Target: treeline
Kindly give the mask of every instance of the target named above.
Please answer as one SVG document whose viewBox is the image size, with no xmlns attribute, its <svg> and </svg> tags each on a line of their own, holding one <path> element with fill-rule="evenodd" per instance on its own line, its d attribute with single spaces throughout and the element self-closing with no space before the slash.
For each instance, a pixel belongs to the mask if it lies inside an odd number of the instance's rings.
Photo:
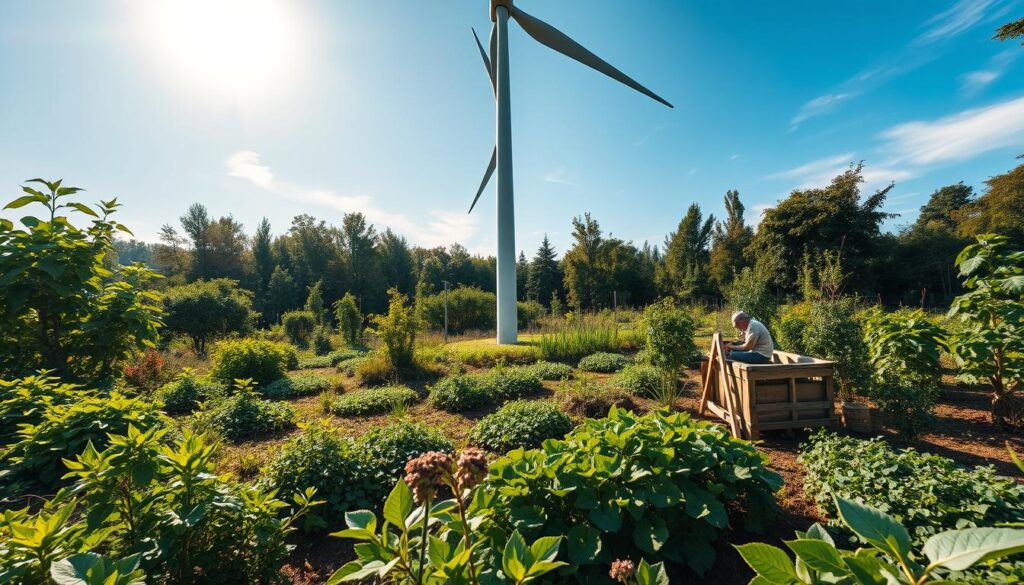
<svg viewBox="0 0 1024 585">
<path fill-rule="evenodd" d="M 729 298 L 736 278 L 748 270 L 748 277 L 768 283 L 775 294 L 786 296 L 800 292 L 802 278 L 829 254 L 841 255 L 853 293 L 882 299 L 889 304 L 943 304 L 959 291 L 953 268 L 954 257 L 975 234 L 1002 233 L 1018 244 L 1024 240 L 1024 164 L 986 181 L 987 189 L 979 196 L 963 182 L 935 189 L 916 221 L 893 233 L 882 231 L 883 222 L 895 216 L 882 210 L 892 185 L 872 193 L 862 193 L 863 165 L 859 163 L 833 179 L 827 187 L 796 190 L 765 213 L 756 231 L 744 219 L 745 207 L 736 191 L 725 193 L 725 217 L 705 216 L 698 204 L 692 204 L 661 245 L 636 244 L 606 235 L 597 220 L 588 213 L 572 220 L 572 245 L 560 258 L 546 236 L 531 259 L 521 252 L 518 265 L 520 300 L 533 300 L 555 310 L 593 310 L 618 304 L 642 306 L 664 295 L 688 302 L 714 302 Z M 471 255 L 462 244 L 431 248 L 416 247 L 390 229 L 379 231 L 360 213 L 345 214 L 339 227 L 303 214 L 295 217 L 285 232 L 275 235 L 265 218 L 250 237 L 232 216 L 214 218 L 197 202 L 180 218 L 179 225 L 163 225 L 159 243 L 117 242 L 121 264 L 142 261 L 166 275 L 163 285 L 175 285 L 202 279 L 231 278 L 254 293 L 254 304 L 266 323 L 276 323 L 284 312 L 302 307 L 310 288 L 319 283 L 327 307 L 349 292 L 354 295 L 363 314 L 382 313 L 387 307 L 387 290 L 393 287 L 406 294 L 439 292 L 447 281 L 452 288 L 472 287 L 493 293 L 495 285 L 495 258 Z"/>
</svg>

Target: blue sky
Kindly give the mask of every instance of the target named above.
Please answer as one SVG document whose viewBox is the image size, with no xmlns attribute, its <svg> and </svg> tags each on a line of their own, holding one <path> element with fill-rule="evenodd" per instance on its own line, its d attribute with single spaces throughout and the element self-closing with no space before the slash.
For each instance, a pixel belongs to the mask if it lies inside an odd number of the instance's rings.
<svg viewBox="0 0 1024 585">
<path fill-rule="evenodd" d="M 494 188 L 489 189 L 472 215 L 465 214 L 494 144 L 494 102 L 469 27 L 487 38 L 487 0 L 454 0 L 434 3 L 306 0 L 37 0 L 0 2 L 0 184 L 12 199 L 22 181 L 37 176 L 66 179 L 94 198 L 116 196 L 125 205 L 120 217 L 141 239 L 154 240 L 161 224 L 175 221 L 193 201 L 203 202 L 215 216 L 231 214 L 251 231 L 263 215 L 278 233 L 287 229 L 293 215 L 305 212 L 337 224 L 345 211 L 363 211 L 379 227 L 390 226 L 421 246 L 463 241 L 473 252 L 494 253 Z M 822 184 L 852 161 L 866 160 L 869 188 L 896 182 L 887 210 L 903 214 L 891 227 L 910 221 L 934 188 L 962 180 L 980 189 L 985 179 L 1014 167 L 1024 144 L 1024 46 L 990 40 L 995 27 L 1024 13 L 1022 0 L 787 2 L 518 0 L 517 5 L 558 28 L 675 104 L 672 111 L 538 44 L 513 25 L 510 36 L 517 245 L 531 255 L 544 233 L 564 252 L 573 216 L 589 211 L 616 237 L 659 244 L 693 201 L 718 216 L 726 189 L 738 189 L 752 220 L 794 188 Z"/>
</svg>

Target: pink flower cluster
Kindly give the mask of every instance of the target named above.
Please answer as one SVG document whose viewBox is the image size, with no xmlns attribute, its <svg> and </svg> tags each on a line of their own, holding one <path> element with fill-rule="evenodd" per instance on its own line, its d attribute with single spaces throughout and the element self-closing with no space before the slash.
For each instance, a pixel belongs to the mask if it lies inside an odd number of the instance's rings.
<svg viewBox="0 0 1024 585">
<path fill-rule="evenodd" d="M 608 575 L 613 579 L 621 583 L 627 583 L 627 580 L 635 575 L 635 565 L 631 560 L 625 559 L 620 559 L 613 561 Z"/>
<path fill-rule="evenodd" d="M 456 460 L 446 453 L 434 451 L 428 452 L 408 461 L 405 467 L 406 474 L 404 480 L 412 491 L 416 501 L 421 504 L 433 498 L 437 488 L 447 484 L 458 494 L 467 489 L 471 489 L 483 481 L 488 471 L 488 465 L 485 453 L 478 448 L 470 447 L 462 451 Z"/>
</svg>

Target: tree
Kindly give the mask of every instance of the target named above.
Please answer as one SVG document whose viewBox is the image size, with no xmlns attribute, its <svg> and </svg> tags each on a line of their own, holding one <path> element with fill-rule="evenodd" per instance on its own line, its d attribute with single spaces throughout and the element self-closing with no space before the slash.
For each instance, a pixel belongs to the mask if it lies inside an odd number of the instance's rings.
<svg viewBox="0 0 1024 585">
<path fill-rule="evenodd" d="M 880 211 L 893 184 L 877 191 L 861 202 L 860 185 L 863 181 L 863 163 L 854 165 L 834 179 L 828 187 L 793 191 L 789 197 L 765 212 L 757 231 L 744 255 L 755 261 L 758 274 L 770 275 L 773 284 L 788 292 L 794 292 L 801 260 L 806 253 L 819 258 L 825 250 L 841 251 L 853 281 L 863 292 L 872 291 L 882 249 L 881 222 L 892 215 Z"/>
<path fill-rule="evenodd" d="M 43 185 L 46 191 L 23 185 L 24 195 L 10 202 L 4 209 L 18 209 L 37 202 L 45 207 L 49 217 L 26 216 L 20 221 L 24 229 L 18 228 L 10 220 L 0 219 L 0 338 L 0 374 L 16 375 L 39 369 L 53 369 L 64 375 L 93 381 L 110 375 L 114 363 L 155 344 L 161 311 L 159 294 L 146 290 L 148 281 L 159 276 L 138 264 L 112 272 L 104 266 L 104 258 L 113 253 L 114 233 L 130 231 L 110 218 L 119 206 L 115 200 L 102 201 L 94 207 L 70 199 L 81 189 L 63 186 L 61 181 L 34 179 L 27 183 Z M 77 212 L 92 217 L 89 228 L 79 228 L 70 221 L 67 212 Z"/>
<path fill-rule="evenodd" d="M 1018 38 L 1024 38 L 1024 17 L 1015 21 L 1008 22 L 997 29 L 994 38 L 1003 41 Z M 1024 40 L 1022 40 L 1022 45 L 1024 45 Z"/>
<path fill-rule="evenodd" d="M 318 280 L 323 280 L 326 299 L 339 298 L 344 291 L 349 289 L 352 280 L 342 248 L 340 231 L 330 227 L 323 221 L 319 221 L 311 216 L 304 214 L 294 217 L 287 238 L 282 241 L 283 253 L 277 254 L 279 264 L 288 269 L 299 291 L 305 291 Z M 299 306 L 300 302 L 297 298 L 291 306 Z"/>
<path fill-rule="evenodd" d="M 298 306 L 297 295 L 298 288 L 289 271 L 281 266 L 277 266 L 272 274 L 265 297 L 264 306 L 264 320 L 275 324 L 283 313 Z"/>
<path fill-rule="evenodd" d="M 577 217 L 572 220 L 574 245 L 566 252 L 563 260 L 564 272 L 564 282 L 569 304 L 576 310 L 587 310 L 595 307 L 598 301 L 601 279 L 599 257 L 603 240 L 598 222 L 592 219 L 590 214 L 586 213 L 583 217 Z"/>
<path fill-rule="evenodd" d="M 328 318 L 325 308 L 322 291 L 322 281 L 318 280 L 313 286 L 309 288 L 307 297 L 305 302 L 304 309 L 312 314 L 317 324 L 323 324 Z"/>
<path fill-rule="evenodd" d="M 272 249 L 271 226 L 269 221 L 265 216 L 258 226 L 253 238 L 252 253 L 256 277 L 256 291 L 262 295 L 269 285 L 270 279 L 275 267 L 273 250 Z"/>
<path fill-rule="evenodd" d="M 232 216 L 227 216 L 210 223 L 206 233 L 207 257 L 207 268 L 208 278 L 229 278 L 241 281 L 246 279 L 251 261 L 249 257 L 248 240 L 242 224 L 234 220 Z"/>
<path fill-rule="evenodd" d="M 1024 214 L 1019 210 L 1024 209 L 1024 163 L 1006 173 L 993 177 L 986 181 L 987 190 L 981 197 L 956 211 L 953 217 L 958 221 L 958 235 L 971 238 L 988 233 L 995 233 L 1008 236 L 1011 245 L 1019 247 L 1024 245 Z"/>
<path fill-rule="evenodd" d="M 709 260 L 709 276 L 713 280 L 720 290 L 724 291 L 734 278 L 746 265 L 742 252 L 747 248 L 754 235 L 753 229 L 745 223 L 744 214 L 745 208 L 739 197 L 738 191 L 731 190 L 726 193 L 724 200 L 726 211 L 726 219 L 715 224 Z"/>
<path fill-rule="evenodd" d="M 335 316 L 338 323 L 338 326 L 343 338 L 350 347 L 358 344 L 362 336 L 364 318 L 358 307 L 358 304 L 354 296 L 350 293 L 346 293 L 342 298 L 335 302 L 334 306 Z"/>
<path fill-rule="evenodd" d="M 180 236 L 174 227 L 169 224 L 164 224 L 159 231 L 159 238 L 161 243 L 154 246 L 153 260 L 162 271 L 169 276 L 184 275 L 188 270 L 191 261 L 188 252 L 184 247 L 188 240 Z"/>
<path fill-rule="evenodd" d="M 400 371 L 409 371 L 415 364 L 415 338 L 420 325 L 416 308 L 408 304 L 408 298 L 393 288 L 388 291 L 389 299 L 389 307 L 387 315 L 373 315 L 372 320 L 384 351 L 383 355 L 394 369 Z"/>
<path fill-rule="evenodd" d="M 377 252 L 375 248 L 378 237 L 375 229 L 367 223 L 364 215 L 360 213 L 344 214 L 342 221 L 341 240 L 345 263 L 350 275 L 352 292 L 363 305 L 363 309 L 376 312 L 384 308 L 383 284 L 379 277 Z"/>
<path fill-rule="evenodd" d="M 694 203 L 690 205 L 686 214 L 681 220 L 677 229 L 666 237 L 665 246 L 666 251 L 659 278 L 659 285 L 664 292 L 677 298 L 684 299 L 700 296 L 709 292 L 704 275 L 706 275 L 709 255 L 708 247 L 715 218 L 711 215 L 705 220 L 698 204 Z"/>
<path fill-rule="evenodd" d="M 394 287 L 400 292 L 408 295 L 414 292 L 416 284 L 416 277 L 412 254 L 409 246 L 405 238 L 396 234 L 389 228 L 382 233 L 377 246 L 382 277 L 384 282 Z"/>
<path fill-rule="evenodd" d="M 556 258 L 556 254 L 546 234 L 527 270 L 527 283 L 526 287 L 528 299 L 544 303 L 549 303 L 554 296 L 563 297 L 562 288 L 563 275 Z"/>
<path fill-rule="evenodd" d="M 165 326 L 171 332 L 187 336 L 191 340 L 193 348 L 197 355 L 204 356 L 210 342 L 227 336 L 233 333 L 244 334 L 252 329 L 256 316 L 252 308 L 252 293 L 238 286 L 238 282 L 230 279 L 216 279 L 208 281 L 200 280 L 186 285 L 168 288 L 164 298 L 165 313 Z"/>
<path fill-rule="evenodd" d="M 191 277 L 195 279 L 204 279 L 209 277 L 209 252 L 208 233 L 211 223 L 206 207 L 199 203 L 193 203 L 179 220 L 183 230 L 192 243 L 193 251 L 193 260 L 191 268 Z"/>
<path fill-rule="evenodd" d="M 526 258 L 525 253 L 521 251 L 516 266 L 516 276 L 517 286 L 516 290 L 517 296 L 517 301 L 525 301 L 527 298 L 527 284 L 529 269 L 529 263 Z"/>
</svg>

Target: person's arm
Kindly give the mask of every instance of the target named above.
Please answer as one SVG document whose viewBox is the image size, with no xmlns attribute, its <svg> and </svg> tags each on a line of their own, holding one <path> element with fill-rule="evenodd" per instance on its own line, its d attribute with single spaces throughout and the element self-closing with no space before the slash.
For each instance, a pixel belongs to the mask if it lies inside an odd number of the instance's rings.
<svg viewBox="0 0 1024 585">
<path fill-rule="evenodd" d="M 756 334 L 748 331 L 745 335 L 745 341 L 742 343 L 738 343 L 732 344 L 732 350 L 737 351 L 751 351 L 756 345 L 758 338 Z"/>
</svg>

